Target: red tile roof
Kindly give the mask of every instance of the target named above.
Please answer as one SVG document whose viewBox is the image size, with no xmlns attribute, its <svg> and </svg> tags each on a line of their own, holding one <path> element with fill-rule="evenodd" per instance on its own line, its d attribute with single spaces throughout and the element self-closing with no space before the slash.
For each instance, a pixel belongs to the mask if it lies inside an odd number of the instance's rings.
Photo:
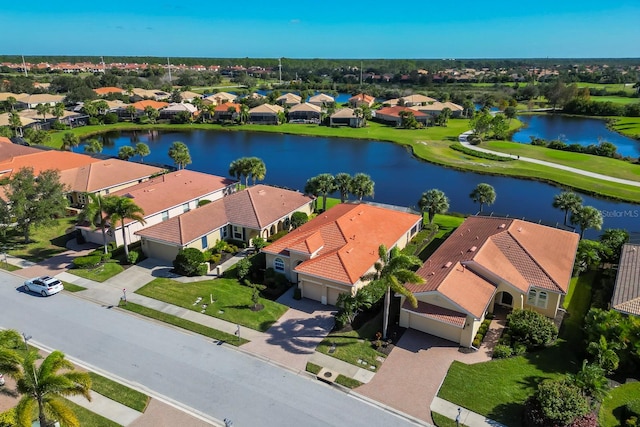
<svg viewBox="0 0 640 427">
<path fill-rule="evenodd" d="M 466 315 L 462 313 L 420 301 L 418 301 L 418 307 L 416 308 L 412 307 L 410 303 L 405 300 L 402 308 L 406 310 L 421 314 L 429 318 L 453 325 L 458 327 L 462 327 L 465 325 Z"/>
<path fill-rule="evenodd" d="M 35 175 L 38 175 L 42 170 L 55 169 L 62 171 L 87 165 L 99 161 L 99 160 L 86 155 L 66 151 L 50 150 L 42 150 L 36 149 L 28 153 L 26 149 L 24 154 L 18 154 L 0 162 L 0 177 L 10 177 L 12 173 L 26 167 L 33 168 Z M 19 151 L 14 147 L 9 147 L 13 150 Z M 24 148 L 29 148 L 34 149 L 30 147 L 25 147 L 18 150 L 24 150 Z"/>
<path fill-rule="evenodd" d="M 265 252 L 275 254 L 286 254 L 291 250 L 310 253 L 319 249 L 316 256 L 298 265 L 295 271 L 350 285 L 354 285 L 378 260 L 378 246 L 383 244 L 390 248 L 403 236 L 421 221 L 421 216 L 365 204 L 339 204 L 265 248 Z"/>
<path fill-rule="evenodd" d="M 355 95 L 350 98 L 349 99 L 350 102 L 354 102 L 359 101 L 363 102 L 372 103 L 375 101 L 375 97 L 367 94 L 360 93 L 360 94 Z"/>
<path fill-rule="evenodd" d="M 93 193 L 99 191 L 148 178 L 153 175 L 163 172 L 164 169 L 146 164 L 115 159 L 102 160 L 91 158 L 93 162 L 85 165 L 61 171 L 60 177 L 62 182 L 72 191 Z"/>
<path fill-rule="evenodd" d="M 101 87 L 103 88 L 99 88 L 93 89 L 96 94 L 101 95 L 106 95 L 112 93 L 125 93 L 124 89 L 116 87 Z"/>
<path fill-rule="evenodd" d="M 149 106 L 157 110 L 161 109 L 168 106 L 170 104 L 166 102 L 157 101 L 153 100 L 142 100 L 129 105 L 135 106 L 134 107 L 138 110 L 143 110 L 148 106 Z"/>
<path fill-rule="evenodd" d="M 236 112 L 240 112 L 241 108 L 241 106 L 242 105 L 234 103 L 229 102 L 217 105 L 216 106 L 214 110 L 216 112 L 226 112 L 228 111 L 230 107 L 234 107 L 236 111 Z"/>
<path fill-rule="evenodd" d="M 384 115 L 394 117 L 400 117 L 400 113 L 404 111 L 411 112 L 415 117 L 419 117 L 426 116 L 426 114 L 420 111 L 418 111 L 408 107 L 398 106 L 393 106 L 391 107 L 384 107 L 380 109 L 375 111 L 375 115 Z"/>
</svg>

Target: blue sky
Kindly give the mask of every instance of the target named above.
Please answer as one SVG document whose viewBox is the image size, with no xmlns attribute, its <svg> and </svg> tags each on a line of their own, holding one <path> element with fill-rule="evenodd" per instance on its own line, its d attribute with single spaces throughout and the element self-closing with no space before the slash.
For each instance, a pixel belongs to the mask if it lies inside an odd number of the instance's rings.
<svg viewBox="0 0 640 427">
<path fill-rule="evenodd" d="M 520 1 L 497 0 L 485 2 L 463 0 L 438 2 L 430 1 L 415 2 L 339 0 L 299 1 L 210 1 L 124 0 L 90 1 L 66 0 L 62 2 L 39 2 L 17 1 L 3 5 L 0 20 L 4 40 L 0 44 L 0 54 L 49 55 L 123 55 L 222 57 L 359 58 L 445 58 L 640 57 L 640 0 L 599 1 L 554 0 Z"/>
</svg>

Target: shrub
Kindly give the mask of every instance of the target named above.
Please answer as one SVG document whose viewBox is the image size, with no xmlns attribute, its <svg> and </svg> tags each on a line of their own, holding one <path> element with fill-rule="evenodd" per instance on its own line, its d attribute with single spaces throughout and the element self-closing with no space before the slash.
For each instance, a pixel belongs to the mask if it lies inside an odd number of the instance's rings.
<svg viewBox="0 0 640 427">
<path fill-rule="evenodd" d="M 299 227 L 307 222 L 308 222 L 308 216 L 306 213 L 302 212 L 294 212 L 291 217 L 291 225 L 294 229 Z"/>
<path fill-rule="evenodd" d="M 640 417 L 640 399 L 634 399 L 626 404 L 624 408 L 626 418 L 629 418 L 635 416 L 636 418 Z"/>
<path fill-rule="evenodd" d="M 114 124 L 118 122 L 118 115 L 115 113 L 108 113 L 104 116 L 104 120 L 103 118 L 105 124 Z"/>
<path fill-rule="evenodd" d="M 108 261 L 111 259 L 112 255 L 110 252 L 105 253 L 103 252 L 100 253 L 101 260 L 103 263 Z"/>
<path fill-rule="evenodd" d="M 94 117 L 89 117 L 88 122 L 88 124 L 93 126 L 98 125 L 100 125 L 100 122 L 98 118 Z"/>
<path fill-rule="evenodd" d="M 195 248 L 187 248 L 179 251 L 173 263 L 176 273 L 187 276 L 191 276 L 198 275 L 198 268 L 204 261 L 204 257 L 201 251 Z"/>
<path fill-rule="evenodd" d="M 577 387 L 564 380 L 545 380 L 538 385 L 538 389 L 534 397 L 539 404 L 542 413 L 548 422 L 546 425 L 552 425 L 557 424 L 565 426 L 572 423 L 579 417 L 583 417 L 589 413 L 589 403 Z"/>
<path fill-rule="evenodd" d="M 507 358 L 512 356 L 512 349 L 508 346 L 500 344 L 496 345 L 493 351 L 493 358 L 499 359 L 503 358 Z"/>
<path fill-rule="evenodd" d="M 267 246 L 267 241 L 263 238 L 259 236 L 256 236 L 251 240 L 253 245 L 258 251 L 266 246 Z"/>
<path fill-rule="evenodd" d="M 477 338 L 475 338 L 472 344 L 474 348 L 479 348 L 481 344 L 481 339 Z"/>
<path fill-rule="evenodd" d="M 598 422 L 596 414 L 592 412 L 586 415 L 576 418 L 570 425 L 570 427 L 598 427 Z"/>
<path fill-rule="evenodd" d="M 526 353 L 527 347 L 524 345 L 520 343 L 516 343 L 513 347 L 513 355 L 516 356 L 524 355 Z"/>
<path fill-rule="evenodd" d="M 77 257 L 73 260 L 73 264 L 75 268 L 88 268 L 96 266 L 101 262 L 101 255 L 88 255 L 81 257 Z"/>
<path fill-rule="evenodd" d="M 514 310 L 508 317 L 508 326 L 511 337 L 514 342 L 523 344 L 529 349 L 536 349 L 548 345 L 557 337 L 558 331 L 556 326 L 542 314 L 531 310 Z"/>
<path fill-rule="evenodd" d="M 208 265 L 205 263 L 203 263 L 199 265 L 196 270 L 196 275 L 201 276 L 205 276 L 209 272 Z"/>
<path fill-rule="evenodd" d="M 209 259 L 208 261 L 212 263 L 213 264 L 218 264 L 221 260 L 222 255 L 219 253 L 215 254 L 212 254 Z"/>
<path fill-rule="evenodd" d="M 279 232 L 268 237 L 267 242 L 271 243 L 286 235 L 288 232 L 287 230 L 283 230 Z"/>
<path fill-rule="evenodd" d="M 295 288 L 294 291 L 293 298 L 296 300 L 301 300 L 302 296 L 301 289 L 299 288 Z"/>
<path fill-rule="evenodd" d="M 625 427 L 637 427 L 638 425 L 638 418 L 635 416 L 633 416 L 625 420 Z"/>
<path fill-rule="evenodd" d="M 135 251 L 131 251 L 128 255 L 128 260 L 129 264 L 133 265 L 136 264 L 137 261 L 140 255 L 139 252 Z"/>
<path fill-rule="evenodd" d="M 251 266 L 251 261 L 247 258 L 243 258 L 237 263 L 236 264 L 237 270 L 236 268 L 237 277 L 240 281 L 246 278 L 249 274 Z"/>
<path fill-rule="evenodd" d="M 201 207 L 210 203 L 211 203 L 211 200 L 203 199 L 198 201 L 197 207 Z"/>
<path fill-rule="evenodd" d="M 0 414 L 0 427 L 11 427 L 16 425 L 15 408 L 13 408 L 1 413 Z"/>
</svg>

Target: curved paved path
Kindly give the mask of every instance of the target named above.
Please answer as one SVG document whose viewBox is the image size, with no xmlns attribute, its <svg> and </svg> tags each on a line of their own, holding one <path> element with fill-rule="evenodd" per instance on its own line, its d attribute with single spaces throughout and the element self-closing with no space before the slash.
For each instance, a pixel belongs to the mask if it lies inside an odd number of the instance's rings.
<svg viewBox="0 0 640 427">
<path fill-rule="evenodd" d="M 640 187 L 640 182 L 608 176 L 563 165 L 555 163 L 537 159 L 522 156 L 518 156 L 490 150 L 473 145 L 468 140 L 468 136 L 474 132 L 470 130 L 459 135 L 459 142 L 464 146 L 472 150 L 509 158 L 517 159 L 523 161 L 534 163 L 554 168 L 563 170 L 577 174 L 610 182 L 628 185 L 636 187 Z"/>
</svg>

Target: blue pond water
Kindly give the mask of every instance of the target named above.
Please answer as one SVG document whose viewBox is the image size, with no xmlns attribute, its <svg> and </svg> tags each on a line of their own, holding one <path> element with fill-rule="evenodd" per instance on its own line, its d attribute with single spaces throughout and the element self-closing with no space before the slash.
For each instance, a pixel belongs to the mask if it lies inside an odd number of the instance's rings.
<svg viewBox="0 0 640 427">
<path fill-rule="evenodd" d="M 558 115 L 532 115 L 518 117 L 526 126 L 514 134 L 512 140 L 516 142 L 531 143 L 531 136 L 549 140 L 560 140 L 568 144 L 576 143 L 585 146 L 592 144 L 598 144 L 601 140 L 610 142 L 617 146 L 617 150 L 622 156 L 640 157 L 640 142 L 607 129 L 605 120 Z"/>
<path fill-rule="evenodd" d="M 116 155 L 120 147 L 137 142 L 145 142 L 150 146 L 151 154 L 144 158 L 146 162 L 172 164 L 167 153 L 173 141 L 181 141 L 188 145 L 193 161 L 187 168 L 213 174 L 227 176 L 230 162 L 240 157 L 253 156 L 261 157 L 267 166 L 266 183 L 302 190 L 307 179 L 321 173 L 368 173 L 375 182 L 375 196 L 373 201 L 404 206 L 415 206 L 423 191 L 433 188 L 442 189 L 451 200 L 451 212 L 475 213 L 479 206 L 472 203 L 468 195 L 479 182 L 487 182 L 496 188 L 497 202 L 484 210 L 517 217 L 525 217 L 530 220 L 551 223 L 563 220 L 563 213 L 551 207 L 554 195 L 561 189 L 541 182 L 463 172 L 434 165 L 418 160 L 402 147 L 391 143 L 336 138 L 312 137 L 253 132 L 200 131 L 188 132 L 164 132 L 112 133 L 103 136 L 104 154 Z M 584 195 L 584 203 L 602 210 L 606 228 L 625 228 L 631 231 L 640 231 L 640 205 L 603 200 Z M 597 234 L 592 232 L 587 235 L 592 237 Z"/>
</svg>

